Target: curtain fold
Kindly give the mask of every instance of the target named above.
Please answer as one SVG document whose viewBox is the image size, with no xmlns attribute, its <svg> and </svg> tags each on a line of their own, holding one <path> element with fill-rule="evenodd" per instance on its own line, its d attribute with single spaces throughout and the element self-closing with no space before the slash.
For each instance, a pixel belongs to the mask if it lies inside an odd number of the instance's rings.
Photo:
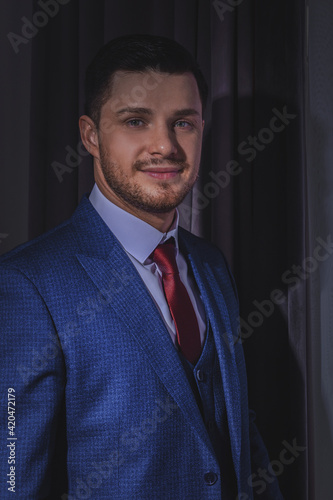
<svg viewBox="0 0 333 500">
<path fill-rule="evenodd" d="M 333 145 L 332 141 L 333 129 L 333 37 L 332 33 L 333 13 L 333 4 L 328 0 L 308 0 L 308 47 L 307 68 L 308 72 L 307 115 L 307 168 L 306 183 L 308 199 L 308 223 L 307 240 L 308 256 L 311 257 L 314 270 L 309 276 L 308 304 L 307 311 L 308 354 L 307 371 L 309 383 L 308 399 L 309 417 L 308 422 L 310 445 L 309 463 L 310 477 L 310 498 L 319 499 L 329 497 L 333 489 L 333 397 L 332 369 L 333 363 L 333 338 L 332 334 L 333 318 L 332 310 L 333 280 L 333 168 Z"/>
<path fill-rule="evenodd" d="M 247 362 L 250 406 L 257 412 L 257 422 L 268 448 L 286 498 L 307 498 L 307 443 L 306 313 L 307 281 L 298 277 L 292 267 L 302 265 L 305 255 L 306 222 L 304 130 L 304 50 L 305 6 L 301 1 L 287 2 L 249 2 L 244 2 L 232 12 L 224 12 L 223 20 L 213 12 L 211 58 L 211 119 L 203 157 L 204 168 L 206 155 L 208 167 L 203 174 L 200 203 L 205 207 L 199 215 L 206 221 L 204 235 L 216 243 L 225 253 L 235 275 L 239 293 L 241 320 L 241 336 Z M 291 464 L 278 463 L 287 444 L 296 442 L 303 450 Z"/>
</svg>

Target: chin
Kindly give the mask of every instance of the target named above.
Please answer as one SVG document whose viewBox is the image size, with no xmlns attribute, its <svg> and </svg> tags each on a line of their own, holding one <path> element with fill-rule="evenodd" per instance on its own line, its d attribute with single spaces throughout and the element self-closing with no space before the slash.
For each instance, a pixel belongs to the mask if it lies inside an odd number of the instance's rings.
<svg viewBox="0 0 333 500">
<path fill-rule="evenodd" d="M 179 204 L 180 203 L 157 203 L 159 202 L 153 203 L 154 202 L 146 203 L 142 203 L 138 202 L 140 203 L 136 203 L 136 208 L 137 208 L 144 211 L 149 213 L 162 214 L 166 214 L 171 212 L 176 209 Z"/>
</svg>

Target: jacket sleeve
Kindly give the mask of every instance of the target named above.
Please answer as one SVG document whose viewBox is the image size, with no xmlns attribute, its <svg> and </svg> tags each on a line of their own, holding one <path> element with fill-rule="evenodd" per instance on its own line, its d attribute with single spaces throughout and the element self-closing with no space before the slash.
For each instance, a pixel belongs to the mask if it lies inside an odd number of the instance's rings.
<svg viewBox="0 0 333 500">
<path fill-rule="evenodd" d="M 65 430 L 61 422 L 64 411 L 64 398 L 65 374 L 63 357 L 52 320 L 45 303 L 35 286 L 21 271 L 1 265 L 0 270 L 0 307 L 1 337 L 0 364 L 2 373 L 1 380 L 1 450 L 0 457 L 2 474 L 0 499 L 13 498 L 14 490 L 18 498 L 36 499 L 51 498 L 53 466 L 59 435 Z"/>
</svg>

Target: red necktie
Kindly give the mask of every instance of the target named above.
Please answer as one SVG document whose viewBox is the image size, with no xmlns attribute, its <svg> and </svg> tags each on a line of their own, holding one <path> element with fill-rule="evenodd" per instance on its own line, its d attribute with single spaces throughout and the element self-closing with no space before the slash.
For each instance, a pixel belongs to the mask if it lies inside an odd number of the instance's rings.
<svg viewBox="0 0 333 500">
<path fill-rule="evenodd" d="M 172 238 L 156 248 L 152 255 L 154 261 L 158 266 L 162 274 L 163 288 L 176 329 L 178 344 L 181 351 L 188 360 L 194 365 L 200 356 L 201 350 L 201 346 L 200 333 L 196 315 L 191 301 L 187 291 L 179 276 L 179 272 L 176 261 L 174 239 Z"/>
</svg>

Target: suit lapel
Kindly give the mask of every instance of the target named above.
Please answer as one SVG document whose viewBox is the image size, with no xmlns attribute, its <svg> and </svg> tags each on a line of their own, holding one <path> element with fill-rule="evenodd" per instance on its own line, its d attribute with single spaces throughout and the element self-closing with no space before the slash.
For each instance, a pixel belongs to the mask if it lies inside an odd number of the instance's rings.
<svg viewBox="0 0 333 500">
<path fill-rule="evenodd" d="M 80 224 L 75 223 L 77 234 L 81 241 L 81 252 L 77 254 L 77 258 L 84 269 L 105 299 L 107 306 L 113 308 L 128 335 L 132 335 L 138 343 L 140 355 L 147 359 L 166 388 L 178 405 L 189 422 L 205 444 L 212 449 L 210 441 L 199 410 L 182 365 L 171 339 L 158 310 L 141 278 L 130 260 L 116 239 L 94 210 L 86 207 L 90 211 L 89 218 L 84 225 L 84 232 L 79 229 Z M 108 249 L 102 252 L 100 247 Z M 114 288 L 114 293 L 109 293 Z"/>
<path fill-rule="evenodd" d="M 197 284 L 206 310 L 207 320 L 211 325 L 219 361 L 224 389 L 226 407 L 231 443 L 232 452 L 236 473 L 240 471 L 241 433 L 241 423 L 240 385 L 233 344 L 234 339 L 230 317 L 223 291 L 223 284 L 221 288 L 221 278 L 228 272 L 225 270 L 221 270 L 218 282 L 212 270 L 210 263 L 196 253 L 195 248 L 192 244 L 188 244 L 185 234 L 180 232 L 180 246 L 190 265 Z"/>
</svg>

